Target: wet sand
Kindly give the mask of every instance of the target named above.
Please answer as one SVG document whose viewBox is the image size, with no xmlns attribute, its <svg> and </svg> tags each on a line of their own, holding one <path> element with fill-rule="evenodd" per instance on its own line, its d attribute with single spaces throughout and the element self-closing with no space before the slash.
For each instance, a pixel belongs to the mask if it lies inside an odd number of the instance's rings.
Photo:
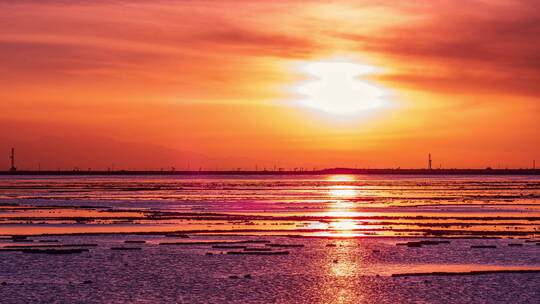
<svg viewBox="0 0 540 304">
<path fill-rule="evenodd" d="M 45 302 L 174 302 L 197 303 L 217 302 L 342 303 L 447 302 L 533 303 L 540 301 L 540 296 L 536 290 L 540 280 L 540 178 L 528 176 L 446 176 L 438 177 L 416 176 L 286 176 L 256 177 L 251 176 L 141 177 L 19 177 L 0 177 L 0 296 L 12 303 Z"/>
<path fill-rule="evenodd" d="M 475 301 L 495 303 L 534 303 L 540 300 L 537 287 L 540 282 L 540 248 L 532 242 L 521 241 L 522 247 L 505 246 L 516 240 L 500 239 L 453 239 L 448 243 L 416 247 L 398 246 L 402 242 L 420 242 L 426 239 L 372 237 L 331 239 L 322 238 L 258 237 L 189 236 L 193 245 L 181 238 L 183 246 L 163 246 L 172 239 L 163 235 L 109 235 L 85 236 L 58 236 L 58 242 L 72 245 L 90 243 L 97 245 L 55 249 L 33 248 L 40 251 L 0 251 L 0 282 L 5 282 L 0 288 L 0 297 L 10 303 L 51 302 L 93 303 L 112 302 L 138 303 L 173 302 L 197 303 L 220 302 L 256 303 L 265 302 L 290 303 L 401 303 L 424 302 L 471 303 Z M 474 244 L 494 244 L 497 249 L 474 250 L 470 248 Z M 213 244 L 244 244 L 241 248 L 218 248 Z M 43 237 L 32 237 L 33 242 L 25 246 L 32 248 Z M 123 245 L 128 240 L 141 242 L 136 247 Z M 73 252 L 46 252 L 46 250 L 69 250 Z M 9 244 L 9 240 L 3 240 L 3 245 Z"/>
</svg>

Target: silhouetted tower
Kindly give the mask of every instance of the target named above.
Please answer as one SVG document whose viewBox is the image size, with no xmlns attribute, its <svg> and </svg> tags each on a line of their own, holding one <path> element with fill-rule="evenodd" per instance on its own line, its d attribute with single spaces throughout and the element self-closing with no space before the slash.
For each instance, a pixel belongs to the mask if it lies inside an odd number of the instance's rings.
<svg viewBox="0 0 540 304">
<path fill-rule="evenodd" d="M 432 161 L 431 154 L 428 154 L 428 169 L 431 170 L 432 168 Z"/>
<path fill-rule="evenodd" d="M 10 171 L 12 172 L 16 171 L 15 162 L 15 155 L 14 148 L 11 149 L 10 161 L 11 159 L 11 164 Z"/>
</svg>

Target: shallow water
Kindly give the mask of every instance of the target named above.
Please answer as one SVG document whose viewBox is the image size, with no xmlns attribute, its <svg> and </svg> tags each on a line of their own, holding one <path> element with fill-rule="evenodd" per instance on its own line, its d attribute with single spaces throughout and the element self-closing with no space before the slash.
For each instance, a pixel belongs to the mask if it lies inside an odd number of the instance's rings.
<svg viewBox="0 0 540 304">
<path fill-rule="evenodd" d="M 525 236 L 535 234 L 540 226 L 540 177 L 530 176 L 376 176 L 372 175 L 296 176 L 279 175 L 271 176 L 193 176 L 51 177 L 0 177 L 0 203 L 5 203 L 0 208 L 0 234 L 95 232 L 187 231 L 233 231 L 275 233 L 291 233 L 325 235 L 458 235 Z"/>
<path fill-rule="evenodd" d="M 154 303 L 158 302 L 201 303 L 265 303 L 539 303 L 540 272 L 523 273 L 518 270 L 540 271 L 540 187 L 540 177 L 517 176 L 247 176 L 18 177 L 0 177 L 0 282 L 0 299 L 10 303 Z M 56 251 L 77 248 L 89 251 L 70 254 L 25 253 L 25 249 Z M 215 248 L 210 244 L 187 245 L 183 243 L 210 241 L 239 248 Z M 456 272 L 460 275 L 435 274 L 417 277 L 413 273 Z M 254 251 L 271 253 L 289 251 L 284 255 L 241 254 Z M 111 250 L 111 247 L 137 247 L 141 250 Z M 470 275 L 469 271 L 492 271 L 484 274 Z M 268 243 L 242 243 L 250 240 L 264 240 Z M 278 247 L 282 244 L 296 244 L 304 247 Z M 438 241 L 433 244 L 413 244 L 419 241 Z M 125 243 L 127 239 L 146 243 Z M 470 246 L 496 246 L 475 249 Z M 397 274 L 410 274 L 404 277 L 392 277 Z M 517 273 L 500 273 L 501 269 Z M 240 254 L 227 254 L 230 250 Z"/>
<path fill-rule="evenodd" d="M 395 245 L 397 243 L 416 239 L 382 238 L 338 239 L 265 237 L 264 240 L 277 244 L 302 244 L 306 247 L 285 249 L 291 254 L 270 256 L 221 254 L 241 249 L 213 249 L 211 245 L 167 246 L 158 243 L 187 240 L 154 235 L 135 236 L 110 235 L 106 236 L 62 236 L 54 238 L 64 244 L 95 243 L 86 253 L 66 255 L 28 254 L 17 252 L 0 252 L 0 280 L 7 283 L 0 287 L 0 297 L 10 303 L 62 302 L 77 303 L 154 303 L 158 302 L 205 303 L 233 302 L 238 303 L 411 303 L 471 303 L 475 302 L 504 303 L 537 303 L 540 299 L 538 288 L 540 273 L 520 273 L 448 276 L 392 277 L 391 274 L 440 271 L 464 272 L 473 270 L 540 269 L 540 246 L 522 241 L 523 247 L 510 247 L 516 240 L 494 239 L 487 240 L 469 239 L 454 239 L 449 243 L 416 248 Z M 228 241 L 258 239 L 262 237 L 243 237 L 195 236 L 187 241 Z M 117 251 L 109 249 L 116 246 L 141 247 L 136 251 Z M 470 249 L 473 244 L 496 245 L 496 249 Z M 145 244 L 124 244 L 125 240 L 146 240 Z M 265 247 L 265 244 L 247 244 L 250 248 Z M 35 242 L 44 237 L 34 237 Z"/>
</svg>

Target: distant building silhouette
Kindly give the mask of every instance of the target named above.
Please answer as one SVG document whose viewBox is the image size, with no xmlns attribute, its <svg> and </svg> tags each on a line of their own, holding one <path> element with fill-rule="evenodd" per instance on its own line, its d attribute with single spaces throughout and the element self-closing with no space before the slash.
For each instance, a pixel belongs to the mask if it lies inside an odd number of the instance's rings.
<svg viewBox="0 0 540 304">
<path fill-rule="evenodd" d="M 10 161 L 11 159 L 11 166 L 9 171 L 14 172 L 17 170 L 15 166 L 15 152 L 13 147 L 11 150 Z"/>
<path fill-rule="evenodd" d="M 428 155 L 428 169 L 431 170 L 432 168 L 432 160 L 430 152 Z"/>
</svg>

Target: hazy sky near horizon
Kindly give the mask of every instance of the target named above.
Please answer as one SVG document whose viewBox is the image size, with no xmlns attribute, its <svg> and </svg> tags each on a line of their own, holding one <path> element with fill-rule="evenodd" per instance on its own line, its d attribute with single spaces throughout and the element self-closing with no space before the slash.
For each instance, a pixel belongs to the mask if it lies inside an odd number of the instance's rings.
<svg viewBox="0 0 540 304">
<path fill-rule="evenodd" d="M 317 167 L 349 166 L 370 167 L 425 167 L 428 152 L 433 154 L 436 167 L 530 167 L 534 158 L 540 160 L 540 0 L 451 0 L 277 1 L 99 0 L 0 0 L 0 149 L 5 152 L 0 164 L 7 167 L 9 147 L 17 147 L 19 168 L 101 168 L 115 164 L 117 168 L 202 167 L 210 168 Z M 341 77 L 351 74 L 351 93 Z"/>
</svg>

